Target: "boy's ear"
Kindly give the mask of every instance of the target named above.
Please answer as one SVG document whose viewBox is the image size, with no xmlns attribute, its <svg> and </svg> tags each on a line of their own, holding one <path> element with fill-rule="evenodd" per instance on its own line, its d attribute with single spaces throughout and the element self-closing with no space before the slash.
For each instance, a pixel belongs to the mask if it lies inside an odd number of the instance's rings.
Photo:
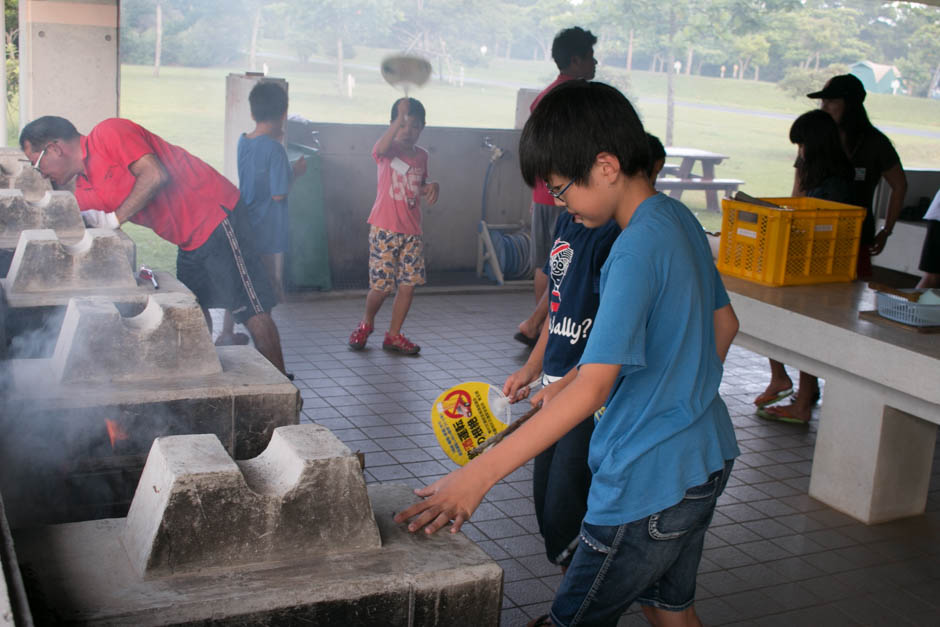
<svg viewBox="0 0 940 627">
<path fill-rule="evenodd" d="M 600 152 L 596 157 L 595 162 L 595 166 L 598 170 L 599 175 L 606 181 L 613 182 L 621 173 L 621 169 L 619 159 L 611 153 L 607 152 Z"/>
</svg>

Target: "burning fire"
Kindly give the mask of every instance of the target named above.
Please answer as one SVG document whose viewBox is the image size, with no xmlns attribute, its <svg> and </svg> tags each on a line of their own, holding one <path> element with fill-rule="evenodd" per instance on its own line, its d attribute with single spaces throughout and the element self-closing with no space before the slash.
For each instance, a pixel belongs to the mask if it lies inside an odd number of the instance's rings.
<svg viewBox="0 0 940 627">
<path fill-rule="evenodd" d="M 105 419 L 106 426 L 112 448 L 114 448 L 116 441 L 126 440 L 130 438 L 128 435 L 123 429 L 115 420 Z"/>
</svg>

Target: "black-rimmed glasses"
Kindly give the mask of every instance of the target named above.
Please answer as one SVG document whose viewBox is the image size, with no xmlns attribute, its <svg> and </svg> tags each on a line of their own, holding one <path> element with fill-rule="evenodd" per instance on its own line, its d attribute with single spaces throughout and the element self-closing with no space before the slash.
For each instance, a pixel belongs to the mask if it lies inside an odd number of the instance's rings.
<svg viewBox="0 0 940 627">
<path fill-rule="evenodd" d="M 574 182 L 573 178 L 559 191 L 555 191 L 551 188 L 550 184 L 546 181 L 546 187 L 549 194 L 554 198 L 559 200 L 563 200 L 562 196 L 567 190 Z"/>
</svg>

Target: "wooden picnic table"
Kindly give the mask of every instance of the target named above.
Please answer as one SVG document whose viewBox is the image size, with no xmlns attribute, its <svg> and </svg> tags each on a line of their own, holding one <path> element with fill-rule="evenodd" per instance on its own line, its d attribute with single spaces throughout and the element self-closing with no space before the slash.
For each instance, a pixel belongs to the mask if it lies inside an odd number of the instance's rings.
<svg viewBox="0 0 940 627">
<path fill-rule="evenodd" d="M 720 189 L 732 194 L 744 181 L 734 179 L 716 179 L 714 168 L 729 156 L 700 149 L 680 147 L 666 147 L 667 159 L 672 158 L 682 159 L 679 164 L 666 164 L 655 185 L 661 191 L 668 191 L 670 196 L 676 199 L 681 199 L 683 191 L 694 190 L 704 190 L 706 195 L 707 208 L 711 211 L 720 211 L 717 193 Z M 701 166 L 700 171 L 695 171 L 697 163 Z"/>
</svg>

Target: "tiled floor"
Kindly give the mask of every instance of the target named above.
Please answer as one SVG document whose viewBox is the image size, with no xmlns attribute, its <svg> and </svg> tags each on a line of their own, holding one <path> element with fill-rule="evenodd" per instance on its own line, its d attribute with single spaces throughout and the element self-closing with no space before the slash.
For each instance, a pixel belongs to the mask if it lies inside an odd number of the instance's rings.
<svg viewBox="0 0 940 627">
<path fill-rule="evenodd" d="M 710 529 L 698 580 L 697 611 L 706 625 L 940 625 L 940 465 L 935 462 L 927 513 L 912 519 L 869 527 L 830 509 L 806 495 L 815 439 L 815 420 L 807 427 L 768 423 L 754 417 L 751 399 L 764 388 L 768 376 L 765 358 L 733 346 L 727 361 L 721 392 L 731 412 L 742 452 Z M 392 306 L 387 302 L 367 349 L 356 353 L 346 347 L 346 339 L 361 317 L 364 297 L 329 296 L 281 305 L 275 310 L 288 364 L 305 399 L 303 418 L 327 426 L 352 449 L 366 452 L 366 480 L 425 485 L 454 467 L 437 445 L 429 423 L 431 401 L 445 388 L 467 379 L 500 383 L 526 359 L 525 348 L 511 339 L 518 321 L 528 314 L 532 301 L 529 291 L 509 291 L 459 295 L 419 290 L 404 331 L 423 348 L 419 357 L 401 357 L 381 351 L 381 336 Z M 526 465 L 494 487 L 464 530 L 505 569 L 502 625 L 516 626 L 547 611 L 561 574 L 544 557 L 531 500 L 531 465 Z M 635 605 L 621 620 L 620 625 L 647 624 Z"/>
</svg>

